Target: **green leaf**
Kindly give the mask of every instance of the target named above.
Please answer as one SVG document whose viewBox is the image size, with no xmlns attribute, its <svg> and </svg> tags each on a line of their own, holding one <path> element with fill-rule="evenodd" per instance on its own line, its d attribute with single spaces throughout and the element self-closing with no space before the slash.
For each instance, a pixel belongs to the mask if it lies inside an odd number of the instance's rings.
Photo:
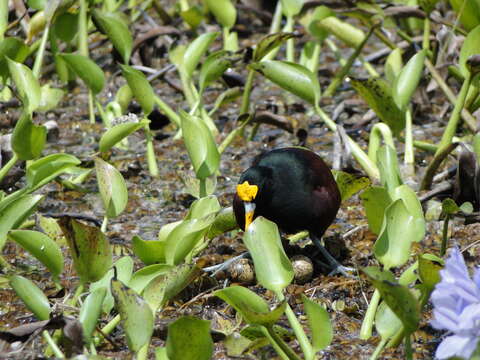
<svg viewBox="0 0 480 360">
<path fill-rule="evenodd" d="M 169 360 L 210 360 L 213 354 L 214 346 L 210 331 L 210 321 L 200 319 L 190 316 L 184 316 L 171 323 L 168 327 L 168 334 L 166 342 L 166 348 Z"/>
<path fill-rule="evenodd" d="M 125 64 L 128 64 L 133 46 L 133 41 L 132 36 L 127 25 L 119 14 L 115 13 L 106 13 L 94 8 L 91 12 L 93 17 L 93 20 L 98 29 L 107 36 L 115 48 L 120 54 Z"/>
<path fill-rule="evenodd" d="M 468 58 L 473 55 L 480 54 L 480 24 L 468 33 L 465 39 L 460 52 L 459 59 L 459 64 L 461 73 L 465 77 L 468 75 L 469 71 L 466 65 Z M 479 5 L 479 11 L 480 9 L 480 3 Z"/>
<path fill-rule="evenodd" d="M 195 117 L 188 114 L 181 110 L 180 113 L 183 136 L 186 148 L 193 165 L 197 178 L 203 180 L 215 173 L 218 168 L 220 160 L 220 155 L 211 132 L 201 118 Z"/>
<path fill-rule="evenodd" d="M 460 20 L 460 21 L 467 30 L 470 31 L 480 24 L 480 4 L 478 0 L 449 0 L 450 3 L 455 12 L 460 15 Z M 461 15 L 460 13 L 461 9 L 463 9 Z"/>
<path fill-rule="evenodd" d="M 320 86 L 317 78 L 312 72 L 303 66 L 291 62 L 283 61 L 262 61 L 258 63 L 254 63 L 249 66 L 259 72 L 273 82 L 284 89 L 299 97 L 313 105 L 317 104 L 320 98 Z"/>
<path fill-rule="evenodd" d="M 40 156 L 44 147 L 46 140 L 47 131 L 45 127 L 36 125 L 32 122 L 31 113 L 24 111 L 17 122 L 13 131 L 11 143 L 14 151 L 20 160 L 29 160 L 34 159 Z"/>
<path fill-rule="evenodd" d="M 67 63 L 70 68 L 74 71 L 77 76 L 81 78 L 88 88 L 95 94 L 97 94 L 103 89 L 105 81 L 105 77 L 103 72 L 101 68 L 94 62 L 89 58 L 85 56 L 76 54 L 60 54 L 59 57 Z"/>
<path fill-rule="evenodd" d="M 412 233 L 415 236 L 410 240 L 413 242 L 420 242 L 425 237 L 426 227 L 422 206 L 417 196 L 413 190 L 407 185 L 400 185 L 391 193 L 392 201 L 399 199 L 402 200 L 408 212 L 413 218 L 413 223 L 410 225 L 415 229 L 412 229 Z"/>
<path fill-rule="evenodd" d="M 371 183 L 368 177 L 360 177 L 341 171 L 332 171 L 336 182 L 340 191 L 341 195 L 342 202 L 347 200 L 360 191 L 368 187 Z"/>
<path fill-rule="evenodd" d="M 309 326 L 311 331 L 312 341 L 312 345 L 315 352 L 322 350 L 330 344 L 333 338 L 333 330 L 327 310 L 317 303 L 309 299 L 304 295 L 302 293 L 302 300 L 304 304 L 304 309 L 307 316 Z"/>
<path fill-rule="evenodd" d="M 383 145 L 378 152 L 377 157 L 377 163 L 380 173 L 380 180 L 382 184 L 386 187 L 389 193 L 391 197 L 396 188 L 402 184 L 399 167 L 398 168 L 397 155 L 395 149 L 388 145 Z"/>
<path fill-rule="evenodd" d="M 405 128 L 405 117 L 403 112 L 399 109 L 392 96 L 392 89 L 385 80 L 378 78 L 371 78 L 364 80 L 351 78 L 351 83 L 353 87 L 359 94 L 375 112 L 380 119 L 390 127 L 395 135 L 397 135 Z"/>
<path fill-rule="evenodd" d="M 411 244 L 417 236 L 414 224 L 414 218 L 407 210 L 402 200 L 398 199 L 391 204 L 386 210 L 381 232 L 374 246 L 374 254 L 378 261 L 384 265 L 385 269 L 389 269 L 393 267 L 404 265 L 408 260 L 410 256 L 410 252 Z"/>
<path fill-rule="evenodd" d="M 151 309 L 145 300 L 132 290 L 128 288 L 119 280 L 112 279 L 111 286 L 115 300 L 117 309 L 122 319 L 122 327 L 124 328 L 128 347 L 134 352 L 138 352 L 144 345 L 148 344 L 153 333 L 154 319 L 154 315 Z"/>
<path fill-rule="evenodd" d="M 37 286 L 30 280 L 18 275 L 12 275 L 9 280 L 10 285 L 16 293 L 25 304 L 28 309 L 36 316 L 38 320 L 47 320 L 50 318 L 51 308 L 48 299 L 39 287 Z"/>
<path fill-rule="evenodd" d="M 385 63 L 385 76 L 388 82 L 393 86 L 398 76 L 402 70 L 403 65 L 402 56 L 402 50 L 399 48 L 395 48 L 389 55 Z"/>
<path fill-rule="evenodd" d="M 21 39 L 14 37 L 9 37 L 4 39 L 0 43 L 0 78 L 3 78 L 3 81 L 8 77 L 9 73 L 7 59 L 8 58 L 18 63 L 23 63 L 29 54 L 29 48 Z"/>
<path fill-rule="evenodd" d="M 386 340 L 392 337 L 400 330 L 402 326 L 402 322 L 388 306 L 385 302 L 381 302 L 377 309 L 375 316 L 375 326 L 377 331 L 380 335 L 383 340 Z"/>
<path fill-rule="evenodd" d="M 72 218 L 66 216 L 59 219 L 59 223 L 66 238 L 74 264 L 77 273 L 83 283 L 99 281 L 105 275 L 112 265 L 112 251 L 108 240 L 100 229 L 96 227 L 84 224 Z"/>
<path fill-rule="evenodd" d="M 4 34 L 8 26 L 9 6 L 8 1 L 3 1 L 1 2 L 0 3 L 0 43 L 3 38 L 4 38 Z"/>
<path fill-rule="evenodd" d="M 291 263 L 285 253 L 283 248 L 278 229 L 276 224 L 262 217 L 258 217 L 248 228 L 244 235 L 243 241 L 250 253 L 254 263 L 256 276 L 258 281 L 261 285 L 277 294 L 281 293 L 284 288 L 290 284 L 294 276 L 293 268 Z"/>
<path fill-rule="evenodd" d="M 58 16 L 55 21 L 53 25 L 53 29 L 52 30 L 56 37 L 62 41 L 66 43 L 70 43 L 78 32 L 78 15 L 67 12 Z"/>
<path fill-rule="evenodd" d="M 40 86 L 36 78 L 31 70 L 26 66 L 22 64 L 7 58 L 7 62 L 9 71 L 13 81 L 15 83 L 18 93 L 23 104 L 25 110 L 30 113 L 36 110 L 40 103 L 41 97 L 41 93 Z"/>
<path fill-rule="evenodd" d="M 148 284 L 154 279 L 160 275 L 164 274 L 168 272 L 172 269 L 172 266 L 164 264 L 154 264 L 152 265 L 146 266 L 140 269 L 134 273 L 132 277 L 128 283 L 129 287 L 138 293 L 141 294 Z"/>
<path fill-rule="evenodd" d="M 371 186 L 364 191 L 360 196 L 366 211 L 367 218 L 370 230 L 374 233 L 378 235 L 381 230 L 385 212 L 387 208 L 392 202 L 389 194 L 387 190 L 383 187 Z"/>
<path fill-rule="evenodd" d="M 204 0 L 207 6 L 210 11 L 214 16 L 218 23 L 227 28 L 232 28 L 236 21 L 236 10 L 234 6 L 230 0 Z"/>
<path fill-rule="evenodd" d="M 226 302 L 241 314 L 245 321 L 250 324 L 256 324 L 266 326 L 273 325 L 283 314 L 286 304 L 285 302 L 281 303 L 278 307 L 273 310 L 270 310 L 268 304 L 259 296 L 247 288 L 239 286 L 230 286 L 230 287 L 215 291 L 214 295 L 220 298 Z"/>
<path fill-rule="evenodd" d="M 303 6 L 304 0 L 281 0 L 283 14 L 288 17 L 292 17 L 298 15 L 301 10 Z"/>
<path fill-rule="evenodd" d="M 177 295 L 197 278 L 200 274 L 202 272 L 200 268 L 186 264 L 182 264 L 167 270 L 154 278 L 150 281 L 148 283 L 143 291 L 145 299 L 154 311 L 161 309 L 170 300 Z"/>
<path fill-rule="evenodd" d="M 106 213 L 109 218 L 117 217 L 125 208 L 128 202 L 128 190 L 124 179 L 120 172 L 113 166 L 99 158 L 95 156 L 95 165 L 99 189 Z"/>
<path fill-rule="evenodd" d="M 220 32 L 209 32 L 211 33 L 206 33 L 199 36 L 188 46 L 183 55 L 183 65 L 187 75 L 191 77 L 199 62 L 201 58 L 206 52 L 209 48 L 212 43 L 218 36 Z"/>
<path fill-rule="evenodd" d="M 221 207 L 216 196 L 210 195 L 196 200 L 192 203 L 187 214 L 184 219 L 185 220 L 195 219 L 199 219 L 208 215 L 218 213 L 221 209 Z"/>
<path fill-rule="evenodd" d="M 427 288 L 427 289 L 432 292 L 437 283 L 441 281 L 440 271 L 444 265 L 444 260 L 434 255 L 430 254 L 424 254 L 418 256 L 418 274 L 421 281 Z"/>
<path fill-rule="evenodd" d="M 154 99 L 155 95 L 153 90 L 149 82 L 145 76 L 142 72 L 131 67 L 127 65 L 120 65 L 121 67 L 123 76 L 125 77 L 133 95 L 140 104 L 145 115 L 145 116 L 151 113 L 153 109 L 154 103 Z"/>
<path fill-rule="evenodd" d="M 109 150 L 129 135 L 147 125 L 149 121 L 143 120 L 137 123 L 124 123 L 114 126 L 106 131 L 102 136 L 99 142 L 99 152 L 105 152 Z"/>
<path fill-rule="evenodd" d="M 139 257 L 142 262 L 146 265 L 149 265 L 157 263 L 165 263 L 165 241 L 153 240 L 144 240 L 137 235 L 132 238 L 132 249 L 135 255 Z"/>
<path fill-rule="evenodd" d="M 220 50 L 210 54 L 202 65 L 200 72 L 199 78 L 200 94 L 202 94 L 207 86 L 209 86 L 213 82 L 220 78 L 227 69 L 232 66 L 232 60 L 228 57 L 230 53 L 224 50 Z"/>
<path fill-rule="evenodd" d="M 336 14 L 332 10 L 325 6 L 317 6 L 310 16 L 307 15 L 304 22 L 300 20 L 303 24 L 308 32 L 315 37 L 317 41 L 323 42 L 323 41 L 328 35 L 328 31 L 324 27 L 320 25 L 320 21 L 330 16 L 334 16 Z"/>
<path fill-rule="evenodd" d="M 340 40 L 349 46 L 355 48 L 361 44 L 365 38 L 365 34 L 362 29 L 351 24 L 341 20 L 335 16 L 329 16 L 315 22 L 315 25 L 319 28 L 324 30 L 333 35 Z"/>
<path fill-rule="evenodd" d="M 221 210 L 217 214 L 214 221 L 210 227 L 207 234 L 207 239 L 211 239 L 223 233 L 237 229 L 238 227 L 234 213 L 232 207 L 228 207 Z"/>
<path fill-rule="evenodd" d="M 380 269 L 373 267 L 368 267 L 362 269 L 372 283 L 379 291 L 385 302 L 395 314 L 402 322 L 405 330 L 406 336 L 408 336 L 417 329 L 420 318 L 420 311 L 418 302 L 414 296 L 407 287 L 399 284 L 393 279 L 390 278 L 391 273 L 388 272 L 389 275 L 387 279 L 384 277 L 386 272 L 382 272 Z"/>
<path fill-rule="evenodd" d="M 52 154 L 31 162 L 27 167 L 26 174 L 27 186 L 30 191 L 35 191 L 72 167 L 80 164 L 81 161 L 72 155 L 61 153 L 56 154 Z"/>
<path fill-rule="evenodd" d="M 457 205 L 453 199 L 447 198 L 442 201 L 442 213 L 445 214 L 449 215 L 453 215 L 459 212 L 460 210 L 459 206 Z"/>
<path fill-rule="evenodd" d="M 204 15 L 202 10 L 199 5 L 194 5 L 187 9 L 188 10 L 182 11 L 181 10 L 180 15 L 185 22 L 193 29 L 195 30 L 201 23 L 204 17 Z"/>
<path fill-rule="evenodd" d="M 400 109 L 405 110 L 412 96 L 415 91 L 422 76 L 426 54 L 426 50 L 422 50 L 412 57 L 402 69 L 397 77 L 393 87 L 393 98 Z"/>
<path fill-rule="evenodd" d="M 64 259 L 60 248 L 57 243 L 41 232 L 26 230 L 13 230 L 8 233 L 8 239 L 16 242 L 49 269 L 52 274 L 54 279 L 57 281 L 59 276 L 63 270 Z"/>
<path fill-rule="evenodd" d="M 282 32 L 277 32 L 279 33 L 268 34 L 261 38 L 254 50 L 253 55 L 253 61 L 256 62 L 260 61 L 269 53 L 274 49 L 281 45 L 285 41 L 294 37 L 294 33 Z"/>
<path fill-rule="evenodd" d="M 98 321 L 101 314 L 103 302 L 107 293 L 107 287 L 101 287 L 92 291 L 87 297 L 83 303 L 81 307 L 79 317 L 79 321 L 82 325 L 83 331 L 83 337 L 87 344 L 91 341 L 92 334 L 96 327 Z"/>
<path fill-rule="evenodd" d="M 34 212 L 38 204 L 44 197 L 40 195 L 23 195 L 11 202 L 0 211 L 0 250 L 2 250 L 7 238 L 7 234 L 9 231 L 18 227 Z"/>
<path fill-rule="evenodd" d="M 64 95 L 64 91 L 60 89 L 50 87 L 50 84 L 46 84 L 41 87 L 41 97 L 39 105 L 36 111 L 44 112 L 55 109 L 58 105 Z"/>
</svg>

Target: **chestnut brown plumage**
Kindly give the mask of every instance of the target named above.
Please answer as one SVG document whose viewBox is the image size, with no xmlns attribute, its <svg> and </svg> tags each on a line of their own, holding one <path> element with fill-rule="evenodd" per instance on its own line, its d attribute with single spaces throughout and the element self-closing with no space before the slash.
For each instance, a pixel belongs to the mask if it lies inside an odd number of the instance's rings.
<svg viewBox="0 0 480 360">
<path fill-rule="evenodd" d="M 337 268 L 339 264 L 332 258 L 320 244 L 320 239 L 335 218 L 341 203 L 341 196 L 335 180 L 330 170 L 323 160 L 313 152 L 304 148 L 290 147 L 270 151 L 261 155 L 255 159 L 252 165 L 241 175 L 233 203 L 233 208 L 237 222 L 240 228 L 245 229 L 245 223 L 249 224 L 255 217 L 262 216 L 276 223 L 280 229 L 287 233 L 293 233 L 304 230 L 308 230 L 312 239 L 333 266 Z"/>
</svg>

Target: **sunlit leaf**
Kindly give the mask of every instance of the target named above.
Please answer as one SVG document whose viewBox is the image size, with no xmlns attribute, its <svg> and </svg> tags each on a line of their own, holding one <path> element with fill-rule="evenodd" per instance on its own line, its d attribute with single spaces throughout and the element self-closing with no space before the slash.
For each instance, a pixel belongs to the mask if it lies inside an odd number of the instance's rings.
<svg viewBox="0 0 480 360">
<path fill-rule="evenodd" d="M 466 77 L 469 71 L 466 65 L 468 58 L 473 55 L 480 54 L 480 24 L 468 33 L 465 39 L 460 52 L 459 58 L 459 62 L 460 70 L 463 76 Z M 480 15 L 478 15 L 479 19 L 480 21 Z M 479 11 L 480 9 L 480 3 L 479 5 Z"/>
<path fill-rule="evenodd" d="M 304 295 L 302 293 L 302 299 L 307 317 L 312 336 L 312 345 L 315 352 L 322 350 L 330 344 L 333 338 L 333 330 L 327 310 L 320 305 L 313 301 L 309 299 Z"/>
<path fill-rule="evenodd" d="M 8 237 L 11 241 L 15 241 L 17 243 L 32 255 L 50 270 L 54 279 L 58 279 L 59 275 L 63 270 L 64 259 L 60 248 L 57 243 L 41 232 L 28 230 L 13 230 L 8 233 Z"/>
<path fill-rule="evenodd" d="M 78 165 L 82 162 L 74 156 L 67 154 L 60 153 L 49 155 L 34 161 L 29 164 L 26 171 L 27 186 L 31 192 L 46 184 L 64 172 L 71 167 Z"/>
<path fill-rule="evenodd" d="M 362 29 L 351 24 L 341 20 L 335 16 L 329 16 L 319 20 L 315 21 L 315 25 L 319 28 L 323 29 L 329 33 L 333 35 L 346 44 L 351 47 L 356 48 L 362 43 L 365 38 L 365 34 Z"/>
<path fill-rule="evenodd" d="M 30 280 L 18 275 L 11 276 L 9 281 L 11 286 L 15 292 L 25 304 L 28 309 L 34 313 L 38 320 L 46 320 L 50 318 L 51 308 L 48 299 L 44 294 L 41 289 L 37 286 Z"/>
<path fill-rule="evenodd" d="M 47 131 L 45 127 L 36 125 L 32 121 L 31 114 L 27 112 L 23 112 L 16 124 L 13 131 L 11 143 L 14 151 L 21 160 L 29 160 L 34 159 L 40 156 L 43 150 L 46 140 Z"/>
<path fill-rule="evenodd" d="M 154 319 L 153 313 L 146 301 L 135 292 L 124 285 L 121 281 L 113 279 L 111 283 L 112 292 L 114 296 L 117 309 L 122 319 L 122 327 L 124 328 L 128 347 L 135 352 L 139 351 L 144 345 L 148 344 L 153 333 Z"/>
<path fill-rule="evenodd" d="M 369 186 L 372 182 L 366 177 L 360 177 L 341 171 L 333 171 L 334 177 L 340 191 L 341 195 L 342 202 L 347 200 L 355 194 Z"/>
<path fill-rule="evenodd" d="M 391 195 L 395 189 L 402 184 L 402 180 L 400 176 L 400 171 L 398 165 L 397 158 L 397 154 L 395 150 L 391 146 L 387 145 L 383 145 L 378 152 L 377 157 L 377 162 L 380 173 L 380 180 L 382 184 L 386 187 Z"/>
<path fill-rule="evenodd" d="M 54 22 L 52 30 L 56 37 L 66 43 L 70 43 L 78 32 L 78 15 L 67 12 L 66 13 L 59 15 Z"/>
<path fill-rule="evenodd" d="M 137 235 L 132 238 L 132 249 L 134 253 L 145 265 L 149 265 L 157 263 L 165 263 L 165 241 L 153 240 L 144 240 Z"/>
<path fill-rule="evenodd" d="M 187 214 L 184 219 L 186 220 L 193 219 L 198 219 L 206 216 L 211 214 L 215 214 L 220 211 L 221 207 L 216 196 L 210 195 L 196 200 L 192 203 Z"/>
<path fill-rule="evenodd" d="M 85 56 L 76 54 L 62 54 L 58 56 L 66 62 L 70 68 L 74 71 L 77 76 L 81 78 L 89 89 L 95 94 L 99 93 L 103 89 L 105 81 L 105 77 L 103 72 L 101 68 L 93 61 L 89 58 Z"/>
<path fill-rule="evenodd" d="M 154 92 L 149 82 L 145 76 L 142 72 L 131 67 L 127 65 L 121 65 L 123 75 L 126 79 L 131 90 L 133 95 L 140 104 L 145 115 L 151 114 L 154 104 Z"/>
<path fill-rule="evenodd" d="M 8 37 L 0 41 L 0 78 L 6 78 L 9 74 L 7 59 L 8 58 L 18 63 L 23 63 L 29 53 L 29 49 L 27 45 L 20 38 L 12 37 Z"/>
<path fill-rule="evenodd" d="M 402 50 L 399 48 L 395 48 L 389 55 L 385 63 L 385 76 L 389 83 L 393 86 L 394 83 L 401 71 L 403 66 L 402 55 Z"/>
<path fill-rule="evenodd" d="M 388 306 L 386 302 L 382 302 L 378 307 L 375 316 L 375 326 L 377 331 L 384 340 L 388 339 L 395 335 L 402 327 L 402 322 Z"/>
<path fill-rule="evenodd" d="M 295 16 L 299 13 L 303 6 L 304 0 L 281 0 L 283 14 L 290 17 Z"/>
<path fill-rule="evenodd" d="M 294 33 L 281 32 L 277 32 L 279 33 L 268 34 L 261 38 L 254 50 L 253 55 L 253 61 L 256 62 L 261 61 L 266 55 L 279 46 L 284 42 L 289 39 L 294 37 Z"/>
<path fill-rule="evenodd" d="M 378 235 L 381 230 L 385 212 L 386 208 L 390 205 L 392 201 L 388 192 L 385 188 L 381 187 L 373 186 L 366 189 L 360 196 L 366 211 L 367 218 L 370 230 L 374 233 Z"/>
<path fill-rule="evenodd" d="M 411 239 L 411 241 L 416 242 L 420 242 L 425 237 L 426 227 L 422 206 L 418 198 L 413 190 L 407 185 L 401 185 L 396 188 L 392 193 L 391 191 L 392 202 L 398 199 L 402 200 L 408 212 L 413 218 L 413 223 L 410 225 L 414 227 L 414 230 L 412 230 L 412 234 L 414 234 L 414 238 Z"/>
<path fill-rule="evenodd" d="M 200 319 L 190 316 L 184 316 L 171 323 L 168 327 L 168 334 L 166 342 L 166 347 L 169 360 L 210 360 L 213 353 L 214 347 L 212 338 L 210 332 L 210 321 Z"/>
<path fill-rule="evenodd" d="M 99 28 L 102 33 L 106 34 L 109 39 L 115 48 L 120 54 L 125 64 L 128 64 L 133 44 L 132 36 L 127 25 L 119 15 L 115 13 L 106 13 L 96 9 L 92 9 L 92 14 L 94 23 Z"/>
<path fill-rule="evenodd" d="M 422 50 L 412 57 L 402 69 L 396 78 L 393 87 L 393 96 L 396 103 L 400 109 L 405 109 L 409 103 L 412 96 L 415 91 L 422 76 L 426 54 L 426 50 Z"/>
<path fill-rule="evenodd" d="M 79 319 L 80 323 L 82 324 L 84 340 L 88 343 L 90 342 L 93 331 L 94 331 L 98 321 L 101 314 L 103 302 L 107 293 L 107 287 L 101 287 L 91 291 L 91 292 L 84 301 L 80 310 Z"/>
<path fill-rule="evenodd" d="M 64 95 L 64 91 L 60 89 L 50 87 L 50 84 L 46 84 L 41 87 L 41 97 L 39 105 L 36 111 L 44 112 L 55 109 L 63 97 Z"/>
<path fill-rule="evenodd" d="M 199 80 L 200 90 L 200 94 L 202 94 L 206 87 L 216 80 L 220 78 L 223 73 L 232 65 L 232 61 L 229 57 L 229 52 L 224 50 L 220 50 L 209 55 L 203 64 L 200 70 Z"/>
<path fill-rule="evenodd" d="M 41 90 L 38 81 L 33 74 L 32 70 L 26 66 L 20 63 L 14 61 L 7 58 L 8 68 L 13 81 L 15 83 L 18 93 L 26 111 L 31 113 L 37 109 L 40 103 L 41 97 Z"/>
<path fill-rule="evenodd" d="M 220 24 L 224 27 L 229 28 L 233 27 L 236 21 L 237 13 L 236 15 L 236 10 L 234 6 L 230 0 L 204 0 L 208 8 L 212 13 L 219 24 Z"/>
<path fill-rule="evenodd" d="M 117 217 L 126 207 L 128 200 L 128 190 L 124 179 L 120 172 L 113 166 L 101 159 L 97 157 L 95 159 L 95 165 L 99 189 L 106 213 L 109 218 Z"/>
<path fill-rule="evenodd" d="M 99 144 L 99 152 L 105 152 L 109 150 L 118 143 L 129 135 L 145 126 L 148 122 L 143 120 L 137 123 L 131 123 L 133 122 L 119 124 L 109 129 L 104 133 L 100 139 Z"/>
<path fill-rule="evenodd" d="M 282 245 L 277 225 L 274 223 L 262 217 L 258 217 L 250 225 L 244 235 L 243 240 L 251 255 L 254 263 L 256 276 L 259 283 L 264 287 L 276 293 L 281 293 L 284 288 L 290 284 L 294 276 L 292 265 L 285 253 Z"/>
<path fill-rule="evenodd" d="M 209 33 L 205 33 L 199 36 L 187 47 L 183 56 L 183 64 L 186 72 L 189 77 L 191 77 L 199 62 L 201 58 L 206 52 L 209 48 L 213 41 L 218 37 L 219 33 L 217 32 L 211 32 Z"/>
<path fill-rule="evenodd" d="M 135 272 L 132 277 L 128 283 L 129 287 L 134 290 L 138 293 L 141 294 L 147 285 L 154 279 L 160 275 L 164 274 L 168 272 L 172 269 L 172 266 L 164 264 L 152 264 L 154 265 L 149 265 L 142 268 Z"/>
<path fill-rule="evenodd" d="M 441 281 L 440 271 L 444 265 L 444 260 L 434 255 L 430 254 L 424 254 L 418 256 L 418 271 L 419 277 L 423 284 L 431 291 L 433 290 L 437 283 Z"/>
<path fill-rule="evenodd" d="M 467 30 L 470 31 L 480 24 L 480 3 L 476 0 L 449 0 L 452 7 L 459 16 L 460 14 L 460 21 Z"/>
</svg>

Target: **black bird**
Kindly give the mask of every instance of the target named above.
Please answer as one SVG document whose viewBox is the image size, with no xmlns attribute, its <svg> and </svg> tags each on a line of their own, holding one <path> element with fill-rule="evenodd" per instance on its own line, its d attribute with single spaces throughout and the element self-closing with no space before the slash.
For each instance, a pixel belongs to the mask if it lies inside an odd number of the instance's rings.
<svg viewBox="0 0 480 360">
<path fill-rule="evenodd" d="M 287 233 L 294 233 L 304 230 L 308 230 L 311 238 L 335 270 L 344 273 L 346 268 L 342 267 L 323 247 L 320 242 L 321 237 L 335 218 L 341 203 L 341 195 L 331 171 L 322 159 L 312 151 L 297 147 L 290 147 L 270 151 L 258 156 L 250 167 L 241 175 L 233 203 L 236 220 L 240 228 L 245 229 L 257 216 L 262 216 L 276 223 L 280 229 Z"/>
</svg>

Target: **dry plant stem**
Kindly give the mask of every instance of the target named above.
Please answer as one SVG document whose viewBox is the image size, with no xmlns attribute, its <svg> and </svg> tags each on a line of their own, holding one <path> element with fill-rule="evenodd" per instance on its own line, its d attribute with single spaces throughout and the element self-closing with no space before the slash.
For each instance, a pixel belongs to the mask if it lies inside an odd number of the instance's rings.
<svg viewBox="0 0 480 360">
<path fill-rule="evenodd" d="M 441 163 L 448 155 L 452 151 L 457 147 L 459 143 L 452 143 L 443 149 L 434 156 L 434 158 L 428 167 L 425 174 L 420 186 L 420 190 L 430 190 L 434 175 Z"/>
<path fill-rule="evenodd" d="M 380 293 L 376 288 L 373 294 L 363 321 L 362 324 L 359 337 L 363 340 L 367 340 L 371 337 L 372 333 L 373 324 L 377 308 L 379 304 L 380 300 Z"/>
<path fill-rule="evenodd" d="M 335 92 L 338 87 L 343 81 L 345 77 L 349 72 L 354 62 L 360 54 L 363 48 L 373 33 L 375 27 L 371 27 L 369 31 L 361 43 L 357 47 L 348 59 L 344 66 L 340 70 L 334 78 L 333 80 L 327 88 L 323 96 L 332 96 Z"/>
<path fill-rule="evenodd" d="M 428 58 L 426 58 L 425 63 L 430 73 L 445 95 L 452 104 L 456 104 L 457 100 L 455 96 L 452 91 L 444 81 L 442 77 L 435 68 L 434 66 Z M 463 108 L 461 111 L 462 118 L 468 127 L 471 131 L 476 132 L 476 120 L 473 116 L 468 110 Z"/>
</svg>

